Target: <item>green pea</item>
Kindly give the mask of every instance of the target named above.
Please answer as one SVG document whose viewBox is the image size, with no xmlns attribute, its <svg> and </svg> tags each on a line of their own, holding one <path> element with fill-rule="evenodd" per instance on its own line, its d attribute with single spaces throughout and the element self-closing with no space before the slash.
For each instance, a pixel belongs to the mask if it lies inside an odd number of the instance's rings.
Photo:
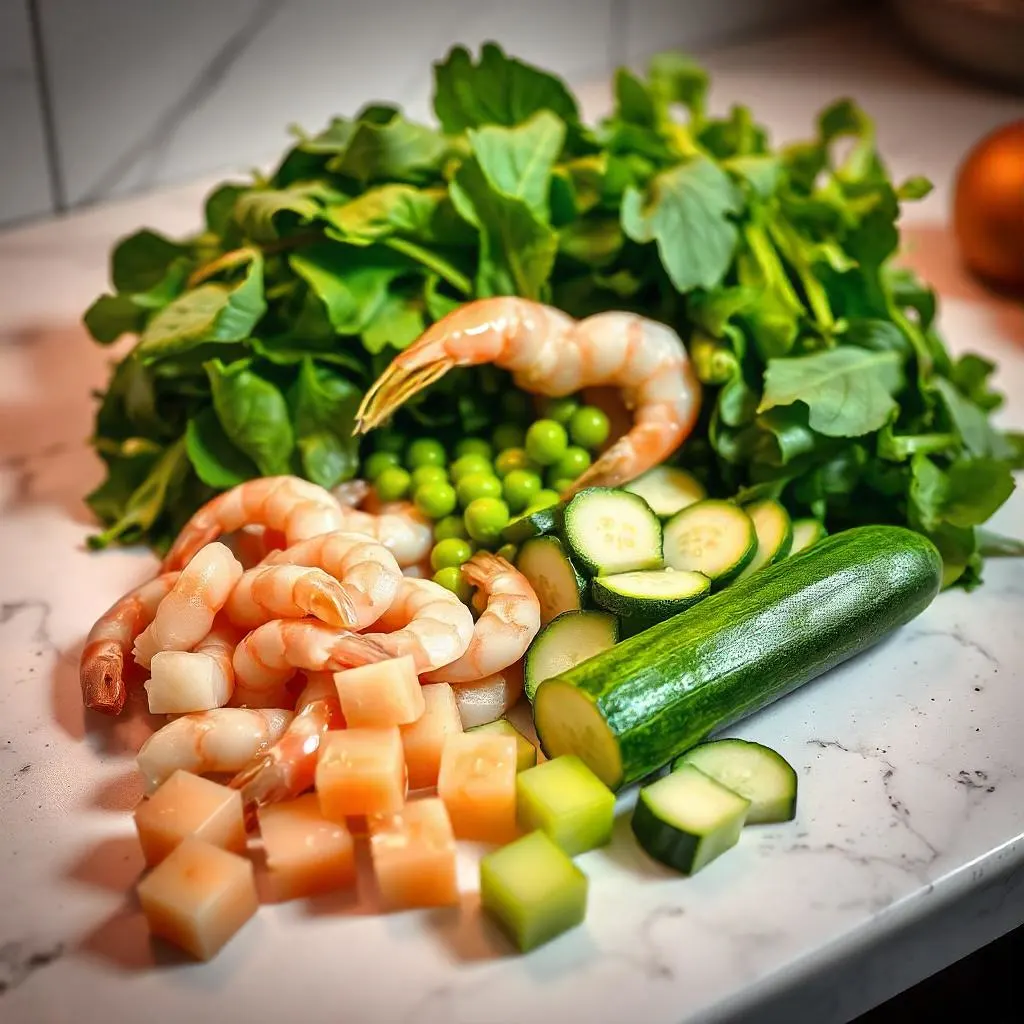
<svg viewBox="0 0 1024 1024">
<path fill-rule="evenodd" d="M 523 469 L 514 469 L 505 475 L 502 486 L 504 499 L 513 512 L 518 512 L 528 507 L 535 500 L 536 496 L 541 490 L 541 479 L 537 474 Z"/>
<path fill-rule="evenodd" d="M 407 471 L 399 466 L 392 466 L 382 471 L 373 484 L 379 499 L 384 502 L 403 500 L 408 494 L 412 485 L 412 477 Z"/>
<path fill-rule="evenodd" d="M 409 445 L 406 455 L 406 464 L 412 470 L 426 465 L 444 467 L 448 461 L 443 445 L 437 440 L 430 438 L 418 438 Z"/>
<path fill-rule="evenodd" d="M 448 482 L 448 476 L 447 472 L 443 467 L 435 465 L 422 465 L 414 469 L 411 474 L 412 488 L 414 491 L 424 484 L 433 483 L 444 483 Z"/>
<path fill-rule="evenodd" d="M 591 456 L 584 448 L 577 446 L 569 446 L 558 461 L 552 468 L 551 472 L 553 477 L 559 478 L 576 479 L 591 466 Z"/>
<path fill-rule="evenodd" d="M 473 554 L 473 548 L 467 540 L 453 537 L 440 541 L 434 545 L 430 556 L 431 566 L 435 571 L 449 567 L 458 567 L 468 560 Z"/>
<path fill-rule="evenodd" d="M 521 448 L 525 439 L 525 430 L 517 424 L 509 423 L 504 423 L 496 427 L 492 436 L 493 445 L 496 452 L 501 453 L 509 449 Z"/>
<path fill-rule="evenodd" d="M 503 412 L 510 420 L 522 422 L 528 420 L 533 413 L 533 400 L 531 395 L 514 388 L 505 392 L 502 396 L 501 403 Z"/>
<path fill-rule="evenodd" d="M 451 465 L 450 470 L 451 480 L 457 484 L 463 477 L 476 473 L 493 474 L 492 465 L 489 459 L 477 453 L 468 453 L 461 456 Z"/>
<path fill-rule="evenodd" d="M 533 502 L 526 510 L 529 513 L 552 506 L 561 502 L 560 493 L 550 489 L 542 489 L 536 496 Z"/>
<path fill-rule="evenodd" d="M 364 461 L 363 470 L 365 478 L 374 483 L 385 470 L 400 466 L 400 456 L 394 452 L 384 451 L 375 451 Z"/>
<path fill-rule="evenodd" d="M 434 539 L 438 542 L 452 538 L 460 538 L 465 539 L 468 535 L 461 515 L 449 515 L 438 520 L 434 527 Z"/>
<path fill-rule="evenodd" d="M 493 450 L 490 443 L 486 439 L 475 437 L 468 437 L 460 440 L 455 446 L 454 452 L 457 458 L 467 455 L 478 455 L 488 461 L 492 458 Z"/>
<path fill-rule="evenodd" d="M 575 478 L 559 478 L 561 479 L 556 479 L 551 482 L 550 489 L 560 495 L 572 487 L 575 482 Z"/>
<path fill-rule="evenodd" d="M 567 427 L 573 415 L 579 407 L 578 401 L 571 397 L 549 399 L 545 405 L 545 417 L 563 425 Z"/>
<path fill-rule="evenodd" d="M 450 484 L 443 482 L 430 482 L 422 485 L 415 490 L 413 500 L 416 507 L 423 515 L 435 520 L 448 516 L 455 510 L 457 503 L 457 496 L 455 490 Z"/>
<path fill-rule="evenodd" d="M 591 451 L 598 449 L 608 438 L 610 426 L 607 415 L 600 409 L 590 406 L 584 406 L 575 412 L 570 421 L 569 430 L 573 443 Z"/>
<path fill-rule="evenodd" d="M 551 420 L 538 420 L 527 429 L 525 447 L 528 457 L 541 465 L 552 465 L 560 459 L 568 447 L 568 437 L 565 429 L 561 424 Z"/>
<path fill-rule="evenodd" d="M 436 571 L 433 576 L 433 581 L 456 595 L 464 603 L 468 603 L 472 595 L 472 588 L 464 578 L 458 567 L 449 566 Z"/>
<path fill-rule="evenodd" d="M 510 543 L 506 543 L 497 550 L 496 554 L 501 557 L 514 564 L 518 550 L 517 545 Z"/>
<path fill-rule="evenodd" d="M 499 478 L 503 478 L 513 471 L 518 470 L 528 470 L 532 465 L 525 450 L 521 448 L 510 448 L 501 452 L 495 460 L 494 465 L 495 472 Z"/>
<path fill-rule="evenodd" d="M 475 500 L 481 498 L 496 498 L 502 495 L 502 484 L 498 478 L 489 473 L 472 473 L 462 478 L 458 483 L 456 489 L 459 502 L 462 507 L 466 508 Z"/>
<path fill-rule="evenodd" d="M 509 509 L 505 502 L 497 498 L 481 497 L 470 503 L 465 510 L 464 519 L 469 537 L 484 545 L 492 545 L 500 540 L 501 532 L 508 523 L 510 516 Z"/>
</svg>

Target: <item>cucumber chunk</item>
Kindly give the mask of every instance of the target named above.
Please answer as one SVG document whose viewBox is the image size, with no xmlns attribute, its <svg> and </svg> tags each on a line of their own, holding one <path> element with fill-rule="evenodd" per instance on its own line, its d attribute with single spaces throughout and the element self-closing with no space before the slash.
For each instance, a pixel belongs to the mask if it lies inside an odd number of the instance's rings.
<svg viewBox="0 0 1024 1024">
<path fill-rule="evenodd" d="M 492 733 L 500 735 L 510 736 L 516 740 L 517 761 L 516 772 L 522 772 L 535 766 L 537 761 L 537 747 L 525 736 L 507 719 L 502 718 L 492 722 L 466 729 L 466 732 Z"/>
<path fill-rule="evenodd" d="M 690 764 L 751 803 L 745 824 L 786 822 L 793 819 L 796 815 L 798 779 L 795 770 L 779 753 L 759 743 L 734 739 L 723 739 L 699 745 L 686 752 L 673 763 L 673 769 Z"/>
<path fill-rule="evenodd" d="M 612 647 L 618 641 L 618 624 L 614 616 L 606 612 L 592 611 L 568 611 L 560 614 L 539 632 L 526 654 L 524 664 L 524 688 L 528 699 L 532 701 L 538 686 L 546 679 L 566 671 L 591 657 Z"/>
<path fill-rule="evenodd" d="M 666 564 L 675 569 L 701 572 L 719 587 L 737 577 L 754 558 L 757 548 L 757 537 L 753 521 L 743 509 L 727 501 L 708 499 L 690 506 L 678 513 L 666 524 L 664 534 L 664 550 Z"/>
<path fill-rule="evenodd" d="M 642 497 L 659 517 L 668 517 L 706 497 L 706 492 L 702 484 L 692 474 L 680 468 L 661 466 L 656 466 L 631 482 L 624 485 L 623 489 Z"/>
<path fill-rule="evenodd" d="M 564 612 L 580 610 L 583 605 L 586 583 L 557 537 L 543 536 L 527 540 L 520 549 L 516 561 L 516 568 L 525 576 L 537 595 L 540 605 L 541 624 L 545 625 Z"/>
<path fill-rule="evenodd" d="M 480 864 L 480 898 L 483 909 L 493 916 L 522 953 L 547 942 L 582 922 L 585 916 L 587 896 L 587 877 L 545 832 L 537 830 L 483 857 Z"/>
<path fill-rule="evenodd" d="M 540 828 L 572 857 L 610 842 L 614 820 L 615 796 L 578 757 L 569 755 L 553 758 L 523 772 L 516 779 L 518 824 L 525 833 Z"/>
<path fill-rule="evenodd" d="M 596 576 L 658 567 L 662 566 L 662 531 L 660 521 L 643 498 L 625 491 L 591 487 L 574 496 L 565 507 L 563 529 L 569 546 L 584 568 Z"/>
<path fill-rule="evenodd" d="M 710 579 L 698 572 L 665 569 L 633 572 L 598 577 L 592 582 L 591 595 L 595 604 L 631 622 L 631 629 L 635 629 L 643 623 L 650 625 L 668 618 L 690 607 L 710 592 Z"/>
<path fill-rule="evenodd" d="M 556 532 L 560 527 L 563 509 L 563 504 L 555 504 L 547 507 L 527 512 L 511 520 L 502 532 L 502 538 L 509 543 L 520 544 L 532 538 Z"/>
<path fill-rule="evenodd" d="M 737 843 L 750 807 L 750 802 L 689 764 L 684 765 L 640 791 L 632 821 L 632 828 L 643 849 L 653 858 L 685 874 L 694 874 Z"/>
<path fill-rule="evenodd" d="M 793 521 L 792 526 L 793 539 L 789 554 L 791 556 L 812 546 L 822 540 L 828 535 L 825 526 L 819 520 L 812 518 L 801 518 Z"/>
<path fill-rule="evenodd" d="M 752 520 L 757 538 L 757 549 L 753 558 L 737 578 L 745 578 L 765 566 L 780 561 L 787 556 L 791 548 L 793 537 L 792 524 L 788 513 L 782 505 L 771 499 L 765 499 L 744 506 L 744 510 Z"/>
</svg>

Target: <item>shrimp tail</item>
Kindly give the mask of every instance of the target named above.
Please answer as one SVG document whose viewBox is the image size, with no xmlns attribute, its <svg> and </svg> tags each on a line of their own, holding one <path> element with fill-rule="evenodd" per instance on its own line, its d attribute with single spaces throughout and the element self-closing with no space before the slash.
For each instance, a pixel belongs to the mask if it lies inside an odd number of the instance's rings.
<svg viewBox="0 0 1024 1024">
<path fill-rule="evenodd" d="M 115 641 L 107 640 L 87 645 L 82 655 L 80 673 L 80 678 L 84 707 L 107 715 L 116 716 L 122 712 L 126 701 L 127 689 L 123 675 L 124 667 L 124 652 Z"/>
<path fill-rule="evenodd" d="M 376 427 L 413 396 L 437 381 L 457 364 L 452 357 L 443 356 L 431 359 L 423 365 L 406 365 L 400 357 L 395 359 L 366 393 L 356 414 L 354 435 L 365 433 Z"/>
<path fill-rule="evenodd" d="M 358 620 L 358 614 L 350 596 L 337 580 L 327 577 L 310 581 L 308 594 L 309 612 L 325 623 L 340 628 L 351 628 Z"/>
</svg>

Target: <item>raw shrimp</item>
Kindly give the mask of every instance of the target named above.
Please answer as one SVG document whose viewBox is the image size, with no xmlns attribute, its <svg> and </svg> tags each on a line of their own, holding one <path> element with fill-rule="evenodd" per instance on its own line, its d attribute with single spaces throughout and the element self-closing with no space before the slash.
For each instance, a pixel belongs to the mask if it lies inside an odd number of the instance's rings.
<svg viewBox="0 0 1024 1024">
<path fill-rule="evenodd" d="M 200 548 L 223 534 L 231 533 L 246 526 L 261 525 L 284 534 L 288 544 L 325 532 L 342 528 L 342 510 L 336 499 L 324 488 L 294 476 L 277 476 L 249 480 L 213 498 L 195 513 L 181 531 L 164 561 L 164 570 L 180 568 L 191 559 Z"/>
<path fill-rule="evenodd" d="M 219 708 L 214 710 L 184 715 L 168 723 L 147 739 L 137 754 L 137 765 L 145 780 L 147 792 L 152 792 L 176 770 L 180 769 L 197 774 L 216 772 L 236 772 L 277 741 L 293 718 L 293 712 L 281 709 L 261 709 Z"/>
<path fill-rule="evenodd" d="M 272 552 L 262 564 L 243 573 L 231 593 L 225 606 L 225 613 L 233 624 L 249 629 L 275 618 L 298 618 L 311 615 L 331 625 L 339 627 L 350 625 L 357 616 L 351 600 L 342 584 L 321 568 L 308 567 L 315 564 L 296 560 L 296 564 L 270 564 L 271 559 L 276 563 L 283 552 Z"/>
<path fill-rule="evenodd" d="M 342 509 L 340 530 L 364 534 L 379 542 L 389 549 L 402 568 L 421 562 L 428 556 L 433 545 L 433 528 L 431 522 L 422 516 L 410 502 L 393 502 L 383 506 L 379 514 L 353 509 Z"/>
<path fill-rule="evenodd" d="M 415 343 L 398 355 L 366 394 L 357 415 L 357 432 L 367 432 L 392 414 L 403 403 L 455 367 L 490 363 L 512 372 L 515 384 L 527 392 L 553 397 L 565 396 L 589 387 L 610 386 L 619 387 L 625 404 L 634 414 L 634 426 L 600 456 L 566 492 L 566 496 L 588 486 L 614 486 L 629 481 L 666 458 L 686 439 L 695 424 L 700 404 L 700 386 L 680 337 L 668 326 L 627 312 L 605 312 L 577 321 L 550 306 L 515 297 L 494 297 L 465 304 L 432 325 Z"/>
<path fill-rule="evenodd" d="M 153 656 L 151 664 L 151 679 L 144 684 L 150 699 L 150 713 L 186 713 L 212 709 L 226 705 L 231 698 L 234 687 L 234 674 L 231 659 L 242 633 L 222 616 L 218 615 L 209 633 L 188 652 L 178 651 L 160 651 Z M 181 705 L 182 694 L 187 694 L 189 700 L 194 700 L 197 692 L 207 695 L 209 701 L 204 705 Z"/>
<path fill-rule="evenodd" d="M 468 647 L 473 633 L 473 616 L 453 593 L 430 581 L 403 577 L 393 604 L 376 623 L 379 632 L 361 634 L 331 628 L 315 621 L 282 619 L 269 621 L 249 633 L 236 648 L 233 660 L 236 678 L 235 702 L 253 706 L 266 706 L 279 697 L 295 670 L 332 671 L 411 654 L 419 675 L 459 659 Z"/>
<path fill-rule="evenodd" d="M 299 567 L 315 567 L 332 577 L 331 582 L 342 591 L 345 602 L 345 620 L 334 622 L 323 615 L 316 616 L 331 624 L 357 630 L 367 629 L 394 601 L 403 574 L 394 556 L 386 546 L 360 533 L 336 532 L 319 535 L 269 555 L 264 564 L 270 567 L 295 571 Z M 264 616 L 260 621 L 273 617 L 294 617 L 284 613 L 273 616 Z"/>
<path fill-rule="evenodd" d="M 123 709 L 128 691 L 123 676 L 125 658 L 129 655 L 136 638 L 151 622 L 162 599 L 169 593 L 179 576 L 176 571 L 159 576 L 143 584 L 120 599 L 98 619 L 88 635 L 80 660 L 80 682 L 85 707 L 110 715 L 119 715 Z"/>
<path fill-rule="evenodd" d="M 271 747 L 257 756 L 230 781 L 230 787 L 240 790 L 247 816 L 260 806 L 297 796 L 313 785 L 316 764 L 323 735 L 330 729 L 344 728 L 344 722 L 332 673 L 328 672 L 307 673 L 307 683 L 296 703 L 295 715 L 278 741 Z"/>
<path fill-rule="evenodd" d="M 243 572 L 242 566 L 224 544 L 212 543 L 201 548 L 184 568 L 168 594 L 161 601 L 151 622 L 135 640 L 134 653 L 136 662 L 146 668 L 150 666 L 153 655 L 162 650 L 188 651 L 208 634 L 216 615 L 223 607 Z"/>
<path fill-rule="evenodd" d="M 468 649 L 458 660 L 424 676 L 426 682 L 464 683 L 482 679 L 510 666 L 522 658 L 540 629 L 540 608 L 537 596 L 527 579 L 504 558 L 482 550 L 462 565 L 462 576 L 477 589 L 476 596 L 483 604 L 483 610 L 476 622 Z"/>
</svg>

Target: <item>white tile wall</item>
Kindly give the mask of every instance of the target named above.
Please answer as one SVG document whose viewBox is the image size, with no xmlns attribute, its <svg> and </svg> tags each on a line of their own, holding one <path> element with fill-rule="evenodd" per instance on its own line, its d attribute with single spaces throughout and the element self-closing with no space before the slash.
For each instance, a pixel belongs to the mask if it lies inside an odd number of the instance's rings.
<svg viewBox="0 0 1024 1024">
<path fill-rule="evenodd" d="M 0 0 L 0 141 L 0 223 L 15 221 L 51 211 L 51 196 L 45 151 L 42 112 L 37 87 L 26 0 Z"/>
</svg>

